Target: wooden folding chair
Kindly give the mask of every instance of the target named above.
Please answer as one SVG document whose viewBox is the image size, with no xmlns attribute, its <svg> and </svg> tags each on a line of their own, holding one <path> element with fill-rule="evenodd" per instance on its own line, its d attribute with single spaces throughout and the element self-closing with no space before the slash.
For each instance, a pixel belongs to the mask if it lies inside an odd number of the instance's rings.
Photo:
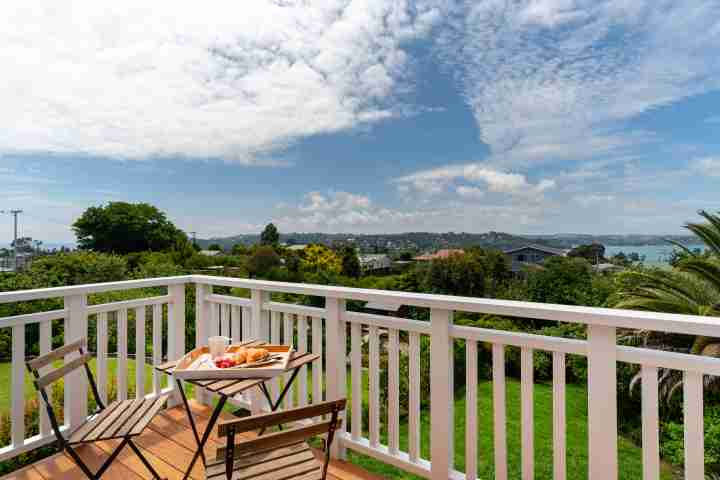
<svg viewBox="0 0 720 480">
<path fill-rule="evenodd" d="M 85 351 L 86 339 L 81 339 L 59 348 L 45 355 L 26 362 L 26 366 L 34 378 L 34 385 L 40 394 L 45 405 L 48 417 L 60 448 L 70 456 L 89 479 L 94 480 L 100 478 L 126 445 L 132 449 L 155 479 L 161 478 L 131 439 L 141 434 L 153 418 L 166 405 L 168 394 L 156 398 L 115 401 L 104 407 L 88 363 L 92 355 Z M 98 407 L 97 411 L 66 438 L 61 431 L 45 388 L 83 366 Z M 102 441 L 112 439 L 122 439 L 120 444 L 100 467 L 96 473 L 92 472 L 73 447 L 77 445 Z M 79 352 L 80 356 L 41 376 L 39 370 L 75 351 Z M 77 392 L 78 395 L 85 395 L 85 392 Z"/>
<path fill-rule="evenodd" d="M 314 480 L 325 480 L 328 468 L 330 447 L 336 430 L 340 425 L 339 413 L 345 409 L 346 399 L 340 399 L 285 411 L 220 422 L 217 435 L 227 437 L 227 446 L 217 450 L 217 459 L 206 466 L 206 479 L 211 480 L 241 480 L 250 478 L 280 480 L 291 479 Z M 251 431 L 309 419 L 330 414 L 329 420 L 318 420 L 293 428 L 271 433 L 235 444 L 235 435 Z M 306 442 L 309 438 L 327 433 L 324 463 L 317 460 Z"/>
</svg>

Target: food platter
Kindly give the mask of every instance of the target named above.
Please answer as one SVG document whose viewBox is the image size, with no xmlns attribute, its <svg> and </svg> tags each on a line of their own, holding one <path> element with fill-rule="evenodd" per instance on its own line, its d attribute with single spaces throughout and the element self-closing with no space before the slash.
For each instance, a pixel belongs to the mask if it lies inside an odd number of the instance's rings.
<svg viewBox="0 0 720 480">
<path fill-rule="evenodd" d="M 286 345 L 263 345 L 259 347 L 249 347 L 255 349 L 263 349 L 268 352 L 264 358 L 233 365 L 229 363 L 217 362 L 212 359 L 207 346 L 197 348 L 187 353 L 178 363 L 173 373 L 176 378 L 186 380 L 223 380 L 249 378 L 271 378 L 285 372 L 293 355 L 293 347 Z M 231 358 L 237 355 L 243 348 L 246 352 L 249 348 L 239 345 L 229 345 L 225 351 L 226 358 Z M 222 365 L 224 369 L 217 365 Z"/>
</svg>

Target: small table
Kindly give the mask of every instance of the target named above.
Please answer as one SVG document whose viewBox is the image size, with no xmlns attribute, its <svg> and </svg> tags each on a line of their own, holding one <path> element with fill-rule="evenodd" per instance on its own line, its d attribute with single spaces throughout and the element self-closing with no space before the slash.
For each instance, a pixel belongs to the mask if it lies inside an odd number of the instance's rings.
<svg viewBox="0 0 720 480">
<path fill-rule="evenodd" d="M 256 386 L 260 388 L 268 402 L 272 412 L 276 411 L 284 399 L 302 366 L 309 364 L 321 357 L 317 354 L 305 353 L 295 353 L 284 372 L 278 373 L 278 377 L 288 372 L 292 373 L 276 401 L 273 401 L 265 382 L 277 377 L 268 378 L 244 378 L 228 380 L 184 380 L 187 382 L 216 394 L 220 397 L 218 402 L 212 413 L 207 426 L 201 438 L 196 427 L 189 404 L 180 380 L 175 378 L 176 383 L 184 404 L 198 447 L 185 473 L 183 480 L 188 478 L 198 457 L 202 457 L 204 463 L 207 464 L 204 452 L 204 448 L 224 406 L 228 398 L 232 397 Z M 159 372 L 171 375 L 179 360 L 159 364 L 154 368 Z M 251 347 L 261 347 L 266 342 L 258 341 L 249 341 L 239 345 Z"/>
</svg>

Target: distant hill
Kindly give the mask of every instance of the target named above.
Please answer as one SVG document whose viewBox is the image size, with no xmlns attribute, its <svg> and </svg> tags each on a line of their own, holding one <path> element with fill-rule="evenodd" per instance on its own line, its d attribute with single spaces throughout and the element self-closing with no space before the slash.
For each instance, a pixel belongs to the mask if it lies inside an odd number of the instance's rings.
<svg viewBox="0 0 720 480">
<path fill-rule="evenodd" d="M 362 251 L 387 250 L 394 251 L 411 249 L 423 251 L 444 248 L 466 247 L 476 245 L 489 248 L 508 249 L 532 243 L 561 248 L 571 248 L 578 245 L 596 242 L 608 246 L 634 246 L 667 244 L 667 238 L 690 245 L 698 242 L 693 236 L 672 235 L 666 236 L 633 234 L 629 235 L 552 234 L 546 235 L 515 235 L 501 232 L 471 233 L 453 233 L 409 232 L 400 234 L 339 234 L 317 233 L 289 233 L 280 235 L 280 242 L 292 244 L 305 244 L 316 243 L 328 245 L 351 242 L 357 245 Z M 228 251 L 235 244 L 251 245 L 259 243 L 260 234 L 244 234 L 235 236 L 198 239 L 198 243 L 203 249 L 215 242 Z"/>
</svg>

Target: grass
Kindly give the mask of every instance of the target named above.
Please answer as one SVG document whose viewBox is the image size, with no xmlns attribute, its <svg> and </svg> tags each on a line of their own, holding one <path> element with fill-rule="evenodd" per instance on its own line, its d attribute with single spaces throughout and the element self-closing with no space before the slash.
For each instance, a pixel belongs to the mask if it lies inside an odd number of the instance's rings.
<svg viewBox="0 0 720 480">
<path fill-rule="evenodd" d="M 587 478 L 587 392 L 584 386 L 567 384 L 567 479 L 578 480 Z M 552 441 L 552 386 L 537 383 L 534 388 L 535 479 L 551 479 L 553 458 Z M 492 387 L 491 382 L 480 382 L 478 386 L 478 477 L 483 478 L 494 478 Z M 508 478 L 520 478 L 521 427 L 520 412 L 520 384 L 512 379 L 508 379 L 506 392 L 507 402 Z M 625 438 L 619 437 L 618 442 L 620 478 L 629 480 L 642 477 L 642 450 Z M 455 448 L 455 469 L 465 471 L 465 391 L 456 391 L 454 408 L 455 424 L 454 440 Z M 349 451 L 348 459 L 369 471 L 386 477 L 402 479 L 416 479 L 420 478 L 367 456 Z M 430 413 L 424 410 L 421 414 L 421 450 L 423 458 L 430 458 Z M 0 385 L 10 385 L 11 372 L 9 363 L 0 363 Z M 401 419 L 400 438 L 400 449 L 407 451 L 408 441 L 407 419 Z M 2 388 L 0 392 L 0 411 L 10 409 L 10 388 Z M 368 396 L 368 382 L 367 371 L 363 371 L 363 405 L 367 416 Z M 135 361 L 128 359 L 128 384 L 135 385 Z M 152 388 L 152 368 L 146 364 L 145 387 L 148 393 Z M 27 399 L 35 394 L 29 375 L 25 377 L 25 393 Z M 117 365 L 116 359 L 108 359 L 108 378 L 114 378 Z M 661 477 L 665 479 L 673 478 L 670 467 L 664 464 Z M 312 376 L 308 369 L 308 392 L 312 392 Z M 383 442 L 387 441 L 387 431 L 383 428 L 380 433 Z M 351 391 L 348 374 L 348 397 Z M 95 371 L 94 359 L 90 367 Z"/>
</svg>

